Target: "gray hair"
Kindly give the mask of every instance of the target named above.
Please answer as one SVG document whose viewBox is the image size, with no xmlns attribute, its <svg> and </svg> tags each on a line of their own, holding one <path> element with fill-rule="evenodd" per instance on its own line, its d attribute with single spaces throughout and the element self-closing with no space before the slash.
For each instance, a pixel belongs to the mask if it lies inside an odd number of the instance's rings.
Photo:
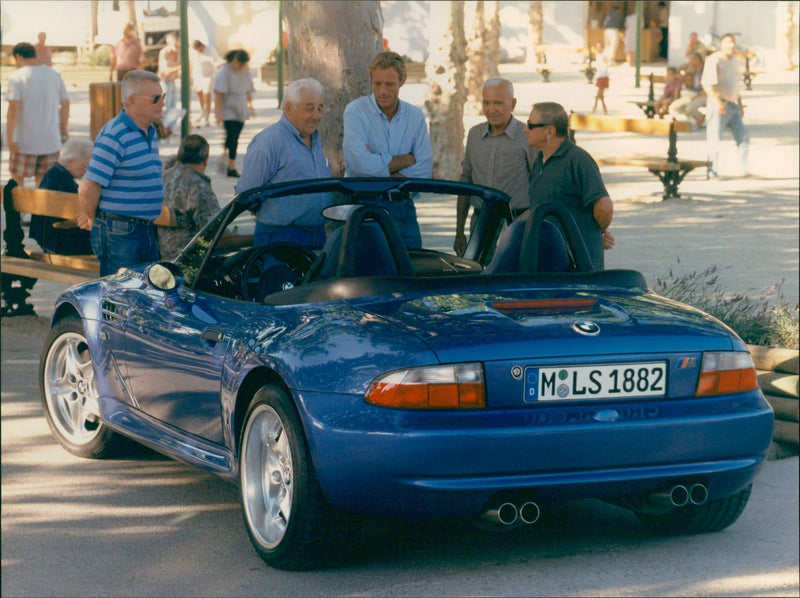
<svg viewBox="0 0 800 598">
<path fill-rule="evenodd" d="M 122 82 L 122 86 L 121 90 L 123 106 L 127 106 L 129 100 L 131 96 L 139 92 L 143 87 L 144 82 L 149 81 L 154 81 L 160 85 L 160 80 L 157 74 L 144 70 L 133 70 L 126 74 Z"/>
<path fill-rule="evenodd" d="M 514 91 L 513 84 L 509 80 L 502 78 L 490 78 L 482 85 L 482 90 L 486 90 L 488 88 L 498 87 L 504 85 L 506 86 L 509 93 L 512 98 L 514 98 Z"/>
<path fill-rule="evenodd" d="M 302 92 L 308 89 L 322 95 L 324 91 L 321 83 L 315 79 L 311 78 L 303 78 L 291 82 L 286 88 L 282 105 L 282 109 L 285 109 L 287 104 L 297 105 L 301 100 Z"/>
<path fill-rule="evenodd" d="M 86 138 L 70 138 L 62 147 L 58 162 L 65 167 L 70 160 L 76 160 L 88 162 L 92 154 L 94 145 L 92 141 Z"/>
</svg>

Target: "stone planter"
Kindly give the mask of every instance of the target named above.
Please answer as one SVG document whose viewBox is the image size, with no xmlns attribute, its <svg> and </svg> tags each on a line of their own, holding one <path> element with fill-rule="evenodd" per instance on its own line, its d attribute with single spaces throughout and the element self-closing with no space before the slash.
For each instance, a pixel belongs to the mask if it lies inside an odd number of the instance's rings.
<svg viewBox="0 0 800 598">
<path fill-rule="evenodd" d="M 797 350 L 748 345 L 748 349 L 753 357 L 757 371 L 760 388 L 775 412 L 775 424 L 770 459 L 776 459 L 789 456 L 798 455 L 800 442 L 798 438 L 800 434 L 798 426 L 798 415 L 800 411 L 799 386 L 800 382 L 799 351 Z"/>
</svg>

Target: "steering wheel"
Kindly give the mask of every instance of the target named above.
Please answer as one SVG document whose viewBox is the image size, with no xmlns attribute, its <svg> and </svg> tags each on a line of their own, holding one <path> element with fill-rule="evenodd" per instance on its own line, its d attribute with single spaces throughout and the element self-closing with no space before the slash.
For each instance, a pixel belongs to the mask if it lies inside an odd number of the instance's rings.
<svg viewBox="0 0 800 598">
<path fill-rule="evenodd" d="M 283 290 L 288 290 L 300 282 L 316 258 L 316 254 L 311 250 L 305 247 L 291 243 L 275 243 L 254 248 L 249 255 L 242 268 L 240 280 L 240 290 L 242 299 L 246 301 L 260 301 L 269 294 Z"/>
<path fill-rule="evenodd" d="M 380 227 L 387 242 L 399 276 L 414 276 L 414 271 L 412 263 L 400 233 L 390 214 L 382 207 L 371 205 L 363 205 L 354 210 L 348 217 L 343 229 L 337 263 L 336 278 L 355 277 L 358 240 L 362 232 L 362 225 L 366 219 L 374 220 Z"/>
</svg>

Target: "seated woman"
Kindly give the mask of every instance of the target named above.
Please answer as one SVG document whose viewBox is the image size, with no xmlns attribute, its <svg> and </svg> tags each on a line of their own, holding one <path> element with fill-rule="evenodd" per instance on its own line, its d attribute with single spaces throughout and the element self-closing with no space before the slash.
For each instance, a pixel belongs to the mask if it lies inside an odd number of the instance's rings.
<svg viewBox="0 0 800 598">
<path fill-rule="evenodd" d="M 59 218 L 35 215 L 31 215 L 30 236 L 39 243 L 45 253 L 57 253 L 67 255 L 91 255 L 90 232 L 77 227 L 77 224 Z M 46 172 L 38 188 L 77 194 L 78 188 L 76 180 L 84 176 L 92 154 L 93 144 L 88 138 L 71 138 L 63 146 L 58 162 Z M 65 223 L 54 228 L 53 224 Z"/>
</svg>

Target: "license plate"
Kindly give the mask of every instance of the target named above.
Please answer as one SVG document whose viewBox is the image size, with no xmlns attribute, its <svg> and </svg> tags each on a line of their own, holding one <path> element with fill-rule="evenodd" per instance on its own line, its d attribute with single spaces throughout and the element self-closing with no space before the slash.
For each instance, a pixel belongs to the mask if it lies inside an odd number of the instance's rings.
<svg viewBox="0 0 800 598">
<path fill-rule="evenodd" d="M 530 367 L 525 369 L 525 401 L 578 400 L 632 398 L 656 398 L 665 396 L 666 388 L 666 371 L 667 367 L 665 362 L 650 362 L 595 366 L 563 366 L 536 368 Z"/>
</svg>

